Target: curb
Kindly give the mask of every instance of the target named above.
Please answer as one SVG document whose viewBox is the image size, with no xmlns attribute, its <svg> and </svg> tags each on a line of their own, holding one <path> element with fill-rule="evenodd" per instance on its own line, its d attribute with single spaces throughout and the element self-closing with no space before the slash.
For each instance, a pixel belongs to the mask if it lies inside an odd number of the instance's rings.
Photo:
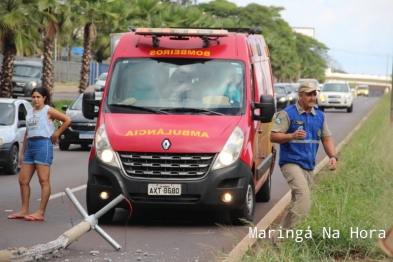
<svg viewBox="0 0 393 262">
<path fill-rule="evenodd" d="M 269 227 L 275 220 L 286 208 L 290 202 L 291 198 L 291 191 L 288 191 L 280 200 L 264 217 L 256 226 L 259 230 L 267 230 Z M 232 262 L 240 260 L 248 250 L 252 248 L 252 247 L 259 238 L 249 238 L 247 234 L 227 256 L 220 261 Z M 340 151 L 342 147 L 346 145 L 355 132 L 357 132 L 363 124 L 369 117 L 378 105 L 378 102 L 369 112 L 356 126 L 336 147 L 336 154 Z M 314 174 L 316 175 L 328 164 L 329 159 L 326 155 L 317 165 L 314 170 Z"/>
</svg>

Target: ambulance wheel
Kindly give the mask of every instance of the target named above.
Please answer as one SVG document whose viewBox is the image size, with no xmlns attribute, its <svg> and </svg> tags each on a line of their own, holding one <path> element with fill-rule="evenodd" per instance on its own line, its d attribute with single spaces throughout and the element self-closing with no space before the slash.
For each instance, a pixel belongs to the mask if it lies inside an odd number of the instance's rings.
<svg viewBox="0 0 393 262">
<path fill-rule="evenodd" d="M 269 202 L 271 195 L 271 175 L 270 172 L 265 182 L 258 192 L 256 194 L 256 201 L 259 202 Z"/>
<path fill-rule="evenodd" d="M 90 215 L 92 215 L 98 212 L 102 207 L 97 207 L 93 206 L 90 196 L 89 183 L 87 184 L 86 195 L 86 201 L 87 213 Z M 114 216 L 115 212 L 115 208 L 112 208 L 99 218 L 99 223 L 110 223 L 112 220 Z"/>
<path fill-rule="evenodd" d="M 244 197 L 244 203 L 242 208 L 238 210 L 233 210 L 229 211 L 230 219 L 231 223 L 234 225 L 243 225 L 243 222 L 239 219 L 244 219 L 251 222 L 253 221 L 254 214 L 255 208 L 255 190 L 252 178 L 251 178 L 248 184 L 246 193 Z"/>
<path fill-rule="evenodd" d="M 325 108 L 323 107 L 318 107 L 323 113 L 325 110 Z"/>
</svg>

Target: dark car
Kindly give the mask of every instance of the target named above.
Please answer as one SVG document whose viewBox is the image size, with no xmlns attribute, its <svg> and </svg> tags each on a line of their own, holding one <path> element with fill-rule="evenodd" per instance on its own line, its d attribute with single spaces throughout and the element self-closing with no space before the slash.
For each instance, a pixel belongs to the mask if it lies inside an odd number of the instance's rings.
<svg viewBox="0 0 393 262">
<path fill-rule="evenodd" d="M 277 83 L 274 85 L 280 86 L 284 86 L 288 93 L 288 97 L 290 104 L 296 104 L 298 98 L 297 91 L 291 83 Z"/>
<path fill-rule="evenodd" d="M 70 106 L 66 105 L 62 105 L 62 109 L 66 111 L 66 115 L 70 117 L 72 121 L 70 126 L 64 131 L 60 137 L 59 142 L 59 146 L 60 150 L 68 150 L 71 144 L 78 144 L 84 148 L 88 148 L 92 143 L 94 137 L 94 133 L 96 125 L 96 118 L 91 120 L 84 117 L 82 111 L 82 102 L 83 94 L 80 94 L 72 103 Z M 102 92 L 95 92 L 95 98 L 99 101 L 102 97 Z"/>
<path fill-rule="evenodd" d="M 15 61 L 13 67 L 14 65 L 14 69 L 12 79 L 12 83 L 13 87 L 12 92 L 12 98 L 23 97 L 31 97 L 31 93 L 32 89 L 38 87 L 42 87 L 42 69 L 43 65 L 41 61 Z"/>
<path fill-rule="evenodd" d="M 276 96 L 277 104 L 277 110 L 279 110 L 283 109 L 289 105 L 290 105 L 289 95 L 289 91 L 285 88 L 285 86 L 279 84 L 275 84 L 274 87 L 274 91 Z"/>
</svg>

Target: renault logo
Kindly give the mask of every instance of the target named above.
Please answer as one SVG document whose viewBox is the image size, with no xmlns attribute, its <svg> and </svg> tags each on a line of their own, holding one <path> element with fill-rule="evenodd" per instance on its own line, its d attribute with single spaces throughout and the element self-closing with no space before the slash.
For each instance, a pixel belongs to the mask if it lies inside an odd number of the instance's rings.
<svg viewBox="0 0 393 262">
<path fill-rule="evenodd" d="M 164 139 L 162 143 L 161 144 L 161 145 L 164 150 L 168 150 L 170 148 L 171 144 L 169 140 L 170 139 Z"/>
</svg>

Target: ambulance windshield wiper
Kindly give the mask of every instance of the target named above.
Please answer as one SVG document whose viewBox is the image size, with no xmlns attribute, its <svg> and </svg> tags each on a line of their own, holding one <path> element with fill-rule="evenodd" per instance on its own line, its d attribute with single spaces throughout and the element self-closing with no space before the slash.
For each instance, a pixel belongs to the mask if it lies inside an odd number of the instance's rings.
<svg viewBox="0 0 393 262">
<path fill-rule="evenodd" d="M 150 108 L 143 107 L 131 105 L 123 104 L 111 104 L 108 106 L 113 106 L 120 107 L 129 108 L 142 111 L 151 112 L 158 114 L 170 114 L 170 113 L 163 111 Z"/>
<path fill-rule="evenodd" d="M 199 108 L 184 108 L 177 107 L 173 108 L 161 108 L 160 111 L 177 112 L 188 112 L 203 113 L 217 115 L 225 116 L 226 115 L 218 112 L 217 112 L 205 109 Z"/>
</svg>

